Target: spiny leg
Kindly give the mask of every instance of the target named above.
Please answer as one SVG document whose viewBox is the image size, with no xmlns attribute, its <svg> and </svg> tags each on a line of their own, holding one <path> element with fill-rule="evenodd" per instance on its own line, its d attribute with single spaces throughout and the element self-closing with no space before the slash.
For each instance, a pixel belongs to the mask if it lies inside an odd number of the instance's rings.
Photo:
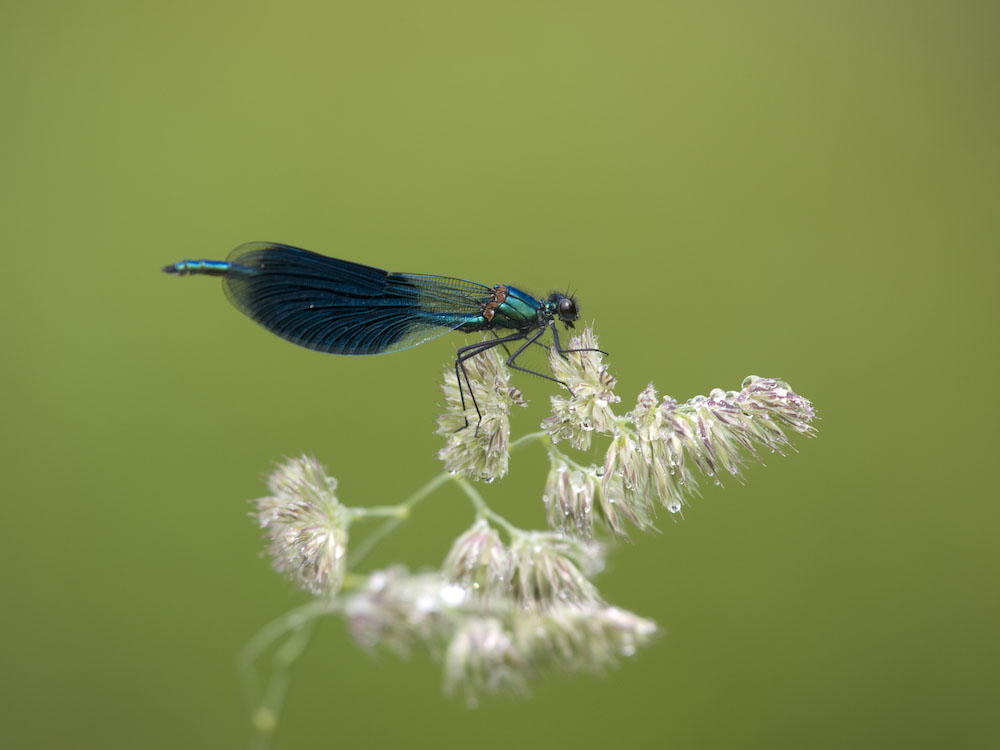
<svg viewBox="0 0 1000 750">
<path fill-rule="evenodd" d="M 474 357 L 508 341 L 518 340 L 524 336 L 519 333 L 493 341 L 482 342 L 464 347 L 458 350 L 456 358 L 456 376 L 459 387 L 463 416 L 465 411 L 465 404 L 461 378 L 464 377 L 471 398 L 478 417 L 477 428 L 477 434 L 482 417 L 464 362 Z M 468 427 L 468 420 L 465 416 L 465 424 L 462 429 Z M 458 373 L 461 368 L 461 377 Z"/>
<path fill-rule="evenodd" d="M 563 355 L 570 353 L 592 351 L 600 353 L 606 356 L 610 356 L 608 352 L 595 348 L 564 349 L 561 344 L 555 322 L 553 320 L 550 325 L 552 331 L 557 352 Z"/>
<path fill-rule="evenodd" d="M 536 343 L 546 349 L 552 349 L 537 340 L 545 331 L 544 324 L 536 334 L 530 338 L 508 359 L 507 364 L 512 368 L 539 376 L 557 383 L 570 390 L 568 384 L 554 377 L 518 366 L 514 363 L 514 359 L 531 344 Z M 564 349 L 561 344 L 555 322 L 553 320 L 550 324 L 553 335 L 556 352 L 565 357 L 570 353 L 593 351 L 609 356 L 607 352 L 596 348 L 586 348 Z"/>
<path fill-rule="evenodd" d="M 491 341 L 479 342 L 461 347 L 456 352 L 455 366 L 456 378 L 459 388 L 463 415 L 466 408 L 462 383 L 463 376 L 479 420 L 481 424 L 482 417 L 464 362 L 469 359 L 498 346 L 503 346 L 507 343 L 524 339 L 526 334 L 518 332 L 505 337 L 499 337 Z M 468 426 L 468 420 L 466 416 L 464 428 Z"/>
<path fill-rule="evenodd" d="M 520 332 L 506 337 L 498 337 L 492 341 L 483 341 L 461 347 L 456 352 L 455 368 L 459 386 L 462 409 L 466 409 L 459 371 L 460 367 L 466 380 L 466 384 L 469 389 L 474 405 L 476 404 L 473 392 L 463 363 L 468 359 L 497 346 L 502 345 L 508 342 L 523 339 L 524 335 Z M 479 412 L 477 405 L 477 413 Z"/>
<path fill-rule="evenodd" d="M 557 383 L 568 389 L 568 385 L 564 382 L 554 377 L 516 365 L 515 360 L 527 347 L 534 343 L 545 333 L 544 324 L 523 344 L 509 357 L 506 363 L 511 368 L 541 377 Z M 560 347 L 558 350 L 563 351 Z"/>
<path fill-rule="evenodd" d="M 539 340 L 534 340 L 533 344 L 538 346 L 543 349 L 549 352 L 552 348 L 551 346 Z"/>
<path fill-rule="evenodd" d="M 501 343 L 502 346 L 508 357 L 509 357 L 511 353 L 505 343 Z M 495 339 L 500 339 L 499 335 L 498 335 L 494 329 L 488 329 L 490 333 L 494 336 Z"/>
<path fill-rule="evenodd" d="M 488 349 L 490 347 L 483 347 L 481 343 L 462 347 L 456 352 L 456 357 L 454 365 L 457 383 L 459 388 L 461 406 L 463 415 L 464 416 L 466 408 L 462 379 L 463 375 L 465 379 L 465 387 L 468 388 L 474 406 L 481 422 L 481 415 L 464 363 L 466 359 Z M 461 429 L 468 427 L 468 420 L 465 416 L 465 425 Z"/>
</svg>

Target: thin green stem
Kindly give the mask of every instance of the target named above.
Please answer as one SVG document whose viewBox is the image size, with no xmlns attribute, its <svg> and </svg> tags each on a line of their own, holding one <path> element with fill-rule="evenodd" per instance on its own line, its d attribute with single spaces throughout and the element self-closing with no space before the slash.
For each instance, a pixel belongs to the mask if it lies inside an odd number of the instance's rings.
<svg viewBox="0 0 1000 750">
<path fill-rule="evenodd" d="M 432 493 L 441 485 L 452 478 L 450 474 L 442 473 L 432 479 L 406 499 L 400 505 L 408 509 L 412 508 Z"/>
<path fill-rule="evenodd" d="M 457 485 L 470 500 L 477 512 L 482 515 L 486 515 L 490 510 L 483 497 L 472 485 L 467 479 L 456 476 L 454 480 Z"/>
<path fill-rule="evenodd" d="M 253 665 L 264 651 L 275 641 L 289 631 L 300 628 L 307 623 L 327 613 L 339 611 L 341 605 L 336 600 L 322 599 L 311 601 L 287 612 L 266 625 L 255 634 L 241 651 L 238 661 L 240 671 L 245 675 L 252 675 Z M 255 702 L 261 696 L 252 694 L 248 696 Z M 247 682 L 248 688 L 253 688 L 255 683 Z"/>
<path fill-rule="evenodd" d="M 404 501 L 395 506 L 389 506 L 375 510 L 391 510 L 388 520 L 372 532 L 349 552 L 348 568 L 353 568 L 361 562 L 381 540 L 390 534 L 407 519 L 412 508 L 432 493 L 443 484 L 453 478 L 448 473 L 441 473 L 433 478 Z"/>
<path fill-rule="evenodd" d="M 545 446 L 550 458 L 561 462 L 576 469 L 583 469 L 583 467 L 553 444 Z"/>
<path fill-rule="evenodd" d="M 489 507 L 482 496 L 467 479 L 455 476 L 454 479 L 459 488 L 465 493 L 472 503 L 480 518 L 485 518 L 492 521 L 506 530 L 508 534 L 513 537 L 523 535 L 525 532 L 512 524 Z"/>
<path fill-rule="evenodd" d="M 255 746 L 261 750 L 270 747 L 285 700 L 291 680 L 291 668 L 307 647 L 317 623 L 313 621 L 292 632 L 282 645 L 276 651 L 272 660 L 272 671 L 263 699 L 254 711 L 253 724 L 255 731 Z"/>
<path fill-rule="evenodd" d="M 408 514 L 409 510 L 401 505 L 393 506 L 357 507 L 349 507 L 348 511 L 351 522 L 358 521 L 371 520 L 383 518 L 406 518 Z"/>
<path fill-rule="evenodd" d="M 340 603 L 333 600 L 324 599 L 309 602 L 286 613 L 261 629 L 245 646 L 238 659 L 238 666 L 244 685 L 248 701 L 253 710 L 253 725 L 255 729 L 255 747 L 268 748 L 288 688 L 290 668 L 308 645 L 318 617 L 340 610 Z M 275 652 L 272 662 L 272 670 L 265 687 L 262 691 L 254 665 L 266 650 L 272 647 L 275 642 L 291 632 L 289 637 Z"/>
<path fill-rule="evenodd" d="M 615 416 L 614 420 L 617 426 L 627 433 L 630 437 L 635 438 L 636 436 L 635 427 L 632 418 L 627 416 Z"/>
<path fill-rule="evenodd" d="M 522 436 L 510 444 L 510 450 L 513 451 L 531 442 L 541 442 L 548 438 L 548 433 L 544 431 L 537 431 L 539 432 L 530 433 Z"/>
</svg>

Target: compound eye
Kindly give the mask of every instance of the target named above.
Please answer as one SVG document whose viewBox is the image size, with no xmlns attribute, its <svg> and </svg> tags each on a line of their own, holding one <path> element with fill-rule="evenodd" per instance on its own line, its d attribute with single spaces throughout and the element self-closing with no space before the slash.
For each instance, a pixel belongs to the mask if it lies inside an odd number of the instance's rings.
<svg viewBox="0 0 1000 750">
<path fill-rule="evenodd" d="M 575 302 L 571 298 L 565 297 L 558 302 L 558 311 L 560 318 L 574 320 L 577 316 L 577 310 Z"/>
</svg>

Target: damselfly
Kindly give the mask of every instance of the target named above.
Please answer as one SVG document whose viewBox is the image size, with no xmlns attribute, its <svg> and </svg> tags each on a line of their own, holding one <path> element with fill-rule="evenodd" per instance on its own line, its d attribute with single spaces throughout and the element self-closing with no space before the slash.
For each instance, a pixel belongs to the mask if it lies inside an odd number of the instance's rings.
<svg viewBox="0 0 1000 750">
<path fill-rule="evenodd" d="M 163 267 L 164 272 L 175 275 L 222 276 L 226 295 L 239 310 L 273 333 L 297 345 L 320 352 L 348 355 L 371 355 L 405 350 L 452 331 L 474 332 L 489 331 L 495 338 L 459 347 L 454 364 L 464 410 L 463 377 L 477 413 L 481 416 L 463 362 L 494 347 L 503 346 L 509 355 L 506 362 L 509 367 L 567 385 L 554 377 L 516 365 L 516 360 L 531 344 L 545 345 L 538 341 L 548 329 L 552 331 L 555 349 L 562 354 L 580 350 L 563 349 L 555 322 L 571 327 L 579 315 L 575 298 L 555 291 L 542 301 L 512 286 L 499 284 L 493 287 L 450 277 L 389 272 L 357 263 L 331 258 L 306 250 L 280 244 L 255 242 L 238 246 L 225 261 L 185 260 Z M 512 353 L 506 345 L 520 343 Z"/>
</svg>

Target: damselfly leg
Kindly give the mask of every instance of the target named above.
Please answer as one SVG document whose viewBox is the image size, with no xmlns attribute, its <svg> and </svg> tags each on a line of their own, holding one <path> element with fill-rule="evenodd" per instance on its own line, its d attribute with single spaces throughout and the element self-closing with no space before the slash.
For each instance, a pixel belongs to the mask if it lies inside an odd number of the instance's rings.
<svg viewBox="0 0 1000 750">
<path fill-rule="evenodd" d="M 538 340 L 545 332 L 546 326 L 542 325 L 534 332 L 522 331 L 503 337 L 496 336 L 493 340 L 483 341 L 461 347 L 456 351 L 455 368 L 456 379 L 459 387 L 461 404 L 464 413 L 466 406 L 463 391 L 467 388 L 480 422 L 482 417 L 465 365 L 465 361 L 501 345 L 507 353 L 506 365 L 514 369 L 546 379 L 559 384 L 568 389 L 568 384 L 552 376 L 517 365 L 516 360 L 530 345 L 536 344 L 546 349 L 551 348 Z M 594 351 L 608 356 L 607 352 L 594 348 L 564 349 L 561 344 L 555 324 L 553 321 L 550 325 L 552 330 L 556 351 L 564 357 L 572 353 Z M 512 354 L 506 345 L 518 341 L 524 341 Z M 465 424 L 461 429 L 468 428 L 468 420 L 466 416 Z"/>
</svg>

